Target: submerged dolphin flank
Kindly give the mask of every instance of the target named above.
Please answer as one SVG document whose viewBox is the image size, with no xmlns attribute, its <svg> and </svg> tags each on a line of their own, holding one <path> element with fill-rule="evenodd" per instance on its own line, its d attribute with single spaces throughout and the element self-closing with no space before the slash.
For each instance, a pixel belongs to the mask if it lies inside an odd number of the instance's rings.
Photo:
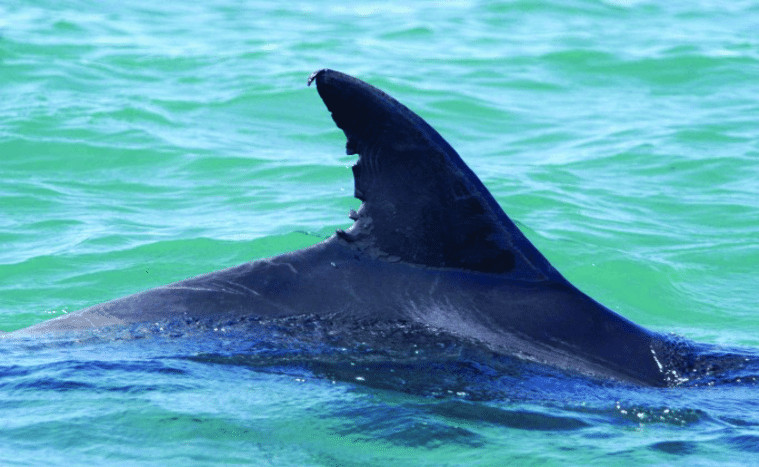
<svg viewBox="0 0 759 467">
<path fill-rule="evenodd" d="M 328 318 L 333 322 L 354 322 L 364 319 L 411 322 L 485 345 L 493 351 L 592 376 L 656 386 L 672 384 L 671 356 L 678 346 L 668 338 L 638 326 L 601 305 L 571 285 L 523 235 L 453 148 L 423 119 L 377 88 L 340 72 L 324 69 L 309 77 L 347 140 L 347 153 L 360 155 L 353 169 L 356 197 L 363 202 L 358 212 L 350 211 L 354 225 L 311 247 L 177 282 L 81 310 L 13 333 L 23 335 L 81 331 L 144 322 L 190 319 L 252 317 L 276 318 L 308 314 Z"/>
</svg>

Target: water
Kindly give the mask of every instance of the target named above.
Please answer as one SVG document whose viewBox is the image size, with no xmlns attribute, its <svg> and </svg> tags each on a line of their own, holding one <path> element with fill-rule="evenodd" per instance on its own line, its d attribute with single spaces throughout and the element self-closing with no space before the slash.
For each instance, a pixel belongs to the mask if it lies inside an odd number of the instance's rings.
<svg viewBox="0 0 759 467">
<path fill-rule="evenodd" d="M 350 223 L 353 157 L 343 155 L 344 138 L 305 79 L 315 69 L 331 66 L 382 87 L 427 119 L 459 152 L 534 243 L 566 277 L 601 302 L 646 327 L 720 345 L 759 347 L 756 268 L 759 263 L 759 41 L 756 31 L 759 9 L 754 2 L 678 1 L 447 2 L 443 8 L 427 2 L 286 3 L 209 1 L 191 5 L 141 1 L 102 3 L 5 0 L 0 9 L 0 329 L 8 331 L 150 287 L 312 244 Z M 0 453 L 4 463 L 170 463 L 343 464 L 575 463 L 756 462 L 759 457 L 759 399 L 755 385 L 738 382 L 710 387 L 642 389 L 593 382 L 501 360 L 446 342 L 389 341 L 386 349 L 349 348 L 345 354 L 300 347 L 294 327 L 268 346 L 266 335 L 198 328 L 178 336 L 147 332 L 142 339 L 0 344 Z"/>
</svg>

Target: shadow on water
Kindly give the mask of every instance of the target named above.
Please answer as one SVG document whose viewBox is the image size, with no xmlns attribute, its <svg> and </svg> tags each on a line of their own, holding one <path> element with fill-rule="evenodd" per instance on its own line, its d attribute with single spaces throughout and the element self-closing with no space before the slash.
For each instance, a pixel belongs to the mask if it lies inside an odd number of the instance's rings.
<svg viewBox="0 0 759 467">
<path fill-rule="evenodd" d="M 751 452 L 759 436 L 759 398 L 755 395 L 759 370 L 759 356 L 749 351 L 732 351 L 680 340 L 664 358 L 679 365 L 677 384 L 666 388 L 651 388 L 569 374 L 540 364 L 499 355 L 479 345 L 417 325 L 401 322 L 373 322 L 337 323 L 307 316 L 277 320 L 239 319 L 233 322 L 209 322 L 155 323 L 71 338 L 0 340 L 0 393 L 81 391 L 131 393 L 178 390 L 194 379 L 199 367 L 211 372 L 234 368 L 250 374 L 278 375 L 300 381 L 323 381 L 388 402 L 380 407 L 336 407 L 334 417 L 353 420 L 349 429 L 404 445 L 426 446 L 446 440 L 476 447 L 480 441 L 467 426 L 473 425 L 541 432 L 583 432 L 599 426 L 635 427 L 653 425 L 719 430 L 724 440 L 740 451 Z M 697 453 L 698 446 L 683 440 L 656 441 L 648 448 L 661 453 Z M 24 356 L 37 355 L 33 362 L 24 364 Z M 130 374 L 142 375 L 131 383 Z M 109 383 L 109 375 L 122 374 Z"/>
<path fill-rule="evenodd" d="M 661 356 L 678 368 L 675 383 L 666 388 L 652 388 L 570 374 L 543 365 L 493 353 L 480 345 L 423 327 L 402 322 L 353 323 L 348 333 L 344 325 L 310 317 L 265 322 L 246 323 L 242 332 L 247 337 L 220 351 L 202 352 L 186 357 L 192 361 L 207 364 L 236 366 L 255 372 L 272 373 L 306 379 L 310 378 L 348 385 L 352 391 L 403 396 L 404 404 L 431 416 L 466 423 L 473 422 L 524 430 L 549 431 L 572 431 L 607 423 L 632 427 L 650 424 L 677 426 L 759 427 L 759 412 L 748 407 L 759 407 L 759 398 L 755 394 L 759 372 L 759 355 L 751 350 L 718 348 L 675 338 L 669 354 Z M 687 442 L 664 442 L 650 447 L 661 452 L 688 452 L 691 448 Z"/>
</svg>

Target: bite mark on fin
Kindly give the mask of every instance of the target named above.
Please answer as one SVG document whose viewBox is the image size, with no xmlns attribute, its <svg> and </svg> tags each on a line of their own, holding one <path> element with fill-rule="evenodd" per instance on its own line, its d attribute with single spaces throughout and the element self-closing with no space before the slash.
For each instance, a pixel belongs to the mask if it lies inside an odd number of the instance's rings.
<svg viewBox="0 0 759 467">
<path fill-rule="evenodd" d="M 336 233 L 338 237 L 360 248 L 412 263 L 433 267 L 458 268 L 489 273 L 506 274 L 516 279 L 531 281 L 562 278 L 559 274 L 507 216 L 483 184 L 448 143 L 423 119 L 381 90 L 348 75 L 330 69 L 321 69 L 310 75 L 308 83 L 314 82 L 335 123 L 346 134 L 346 153 L 360 155 L 352 169 L 355 185 L 355 197 L 363 202 L 360 209 L 349 217 L 356 221 L 350 229 Z"/>
</svg>

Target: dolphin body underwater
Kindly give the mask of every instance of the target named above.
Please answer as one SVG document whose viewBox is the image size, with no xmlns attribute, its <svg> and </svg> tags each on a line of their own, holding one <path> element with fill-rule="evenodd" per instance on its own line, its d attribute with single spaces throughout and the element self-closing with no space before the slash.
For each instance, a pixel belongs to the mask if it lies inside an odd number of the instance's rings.
<svg viewBox="0 0 759 467">
<path fill-rule="evenodd" d="M 652 332 L 620 316 L 584 294 L 563 277 L 524 236 L 454 149 L 423 119 L 379 89 L 343 73 L 323 68 L 310 76 L 308 84 L 313 82 L 337 126 L 347 135 L 346 153 L 360 155 L 353 169 L 356 197 L 363 203 L 357 212 L 351 211 L 352 226 L 311 247 L 217 271 L 100 304 L 8 334 L 26 336 L 84 332 L 148 322 L 253 316 L 275 319 L 310 314 L 337 322 L 411 322 L 482 345 L 490 351 L 597 378 L 651 386 L 678 385 L 684 373 L 697 371 L 697 345 Z M 704 363 L 697 372 L 710 371 Z"/>
</svg>

